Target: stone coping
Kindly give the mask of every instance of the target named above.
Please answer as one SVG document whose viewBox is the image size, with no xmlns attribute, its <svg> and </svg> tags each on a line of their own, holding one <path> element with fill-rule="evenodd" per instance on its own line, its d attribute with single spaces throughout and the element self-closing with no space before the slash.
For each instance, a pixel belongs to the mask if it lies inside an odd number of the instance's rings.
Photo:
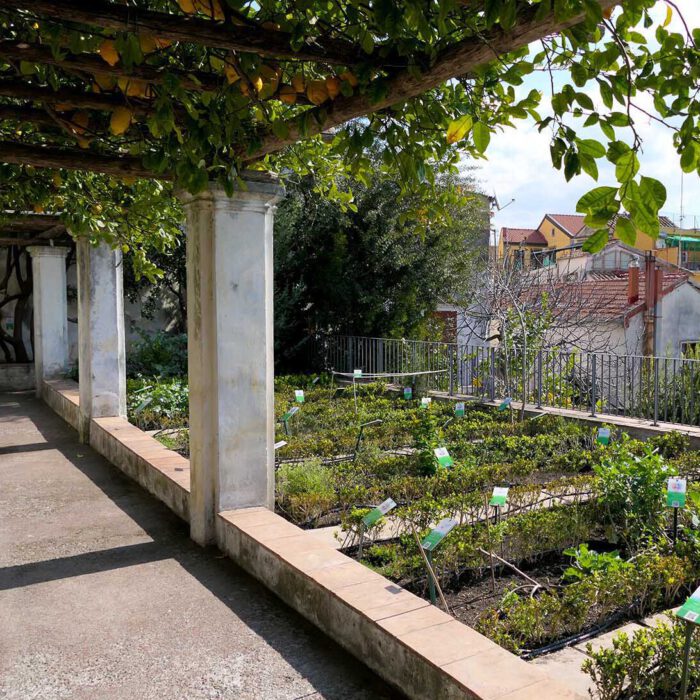
<svg viewBox="0 0 700 700">
<path fill-rule="evenodd" d="M 346 556 L 265 508 L 249 508 L 218 513 L 217 534 L 220 548 L 285 601 L 384 678 L 412 698 L 470 698 L 482 700 L 515 700 L 574 699 L 582 696 L 548 677 L 541 669 L 527 663 L 439 609 Z"/>
<path fill-rule="evenodd" d="M 446 613 L 395 584 L 266 508 L 259 507 L 220 512 L 216 521 L 217 543 L 220 549 L 282 599 L 382 677 L 411 698 L 450 700 L 584 700 L 582 696 L 549 677 L 543 670 L 520 659 Z M 171 451 L 122 417 L 92 419 L 90 427 L 90 445 L 185 520 L 189 521 L 190 461 Z M 67 380 L 52 380 L 43 384 L 42 396 L 55 411 L 70 423 L 79 406 L 78 384 Z"/>
</svg>

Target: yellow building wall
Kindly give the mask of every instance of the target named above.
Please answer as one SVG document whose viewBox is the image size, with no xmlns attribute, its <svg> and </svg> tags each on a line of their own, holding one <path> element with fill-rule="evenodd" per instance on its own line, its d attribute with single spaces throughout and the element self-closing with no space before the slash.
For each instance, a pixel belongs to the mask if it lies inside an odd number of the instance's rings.
<svg viewBox="0 0 700 700">
<path fill-rule="evenodd" d="M 538 229 L 546 239 L 547 243 L 547 248 L 551 249 L 558 248 L 565 248 L 571 244 L 571 238 L 557 225 L 545 218 L 542 221 Z M 569 251 L 561 251 L 563 252 L 556 255 L 566 255 L 570 254 Z"/>
</svg>

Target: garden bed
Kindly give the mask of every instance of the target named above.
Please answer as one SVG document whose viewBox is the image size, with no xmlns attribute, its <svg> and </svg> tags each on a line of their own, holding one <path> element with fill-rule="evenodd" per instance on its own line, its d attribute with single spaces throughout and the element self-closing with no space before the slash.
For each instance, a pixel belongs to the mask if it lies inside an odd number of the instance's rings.
<svg viewBox="0 0 700 700">
<path fill-rule="evenodd" d="M 435 400 L 423 407 L 421 387 L 413 387 L 411 399 L 383 385 L 358 383 L 340 390 L 330 377 L 295 376 L 276 379 L 276 441 L 287 443 L 277 450 L 277 511 L 305 529 L 341 525 L 346 533 L 347 554 L 356 555 L 362 537 L 362 562 L 419 595 L 428 596 L 428 575 L 418 544 L 442 518 L 454 518 L 458 523 L 433 554 L 433 567 L 452 614 L 516 653 L 526 653 L 623 619 L 634 619 L 677 603 L 700 577 L 700 545 L 696 546 L 696 492 L 691 489 L 687 508 L 682 511 L 677 546 L 669 540 L 670 512 L 663 502 L 666 478 L 679 474 L 692 478 L 700 474 L 700 460 L 681 435 L 669 434 L 641 443 L 613 431 L 611 445 L 598 444 L 595 427 L 550 416 L 520 421 L 509 411 L 468 404 L 457 414 L 454 402 Z M 143 427 L 164 429 L 158 439 L 187 455 L 186 387 L 171 378 L 148 387 L 145 381 L 130 384 L 129 417 Z M 390 513 L 368 526 L 361 523 L 370 510 L 390 497 L 397 504 Z M 498 523 L 489 501 L 494 486 L 509 487 L 508 503 L 501 508 Z M 492 579 L 490 553 L 496 554 L 541 585 L 534 590 L 523 575 L 497 562 Z M 439 446 L 448 448 L 451 464 L 441 466 L 434 452 Z M 589 551 L 580 550 L 581 543 L 590 543 Z M 580 574 L 564 573 L 573 566 Z"/>
</svg>

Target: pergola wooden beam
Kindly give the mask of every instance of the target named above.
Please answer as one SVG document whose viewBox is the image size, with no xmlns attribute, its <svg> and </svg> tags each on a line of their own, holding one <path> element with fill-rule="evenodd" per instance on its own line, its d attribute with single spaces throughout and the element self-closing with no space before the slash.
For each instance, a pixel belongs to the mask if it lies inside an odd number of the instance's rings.
<svg viewBox="0 0 700 700">
<path fill-rule="evenodd" d="M 148 114 L 151 110 L 151 105 L 146 101 L 132 98 L 126 99 L 119 95 L 95 93 L 68 88 L 61 88 L 54 90 L 49 87 L 35 85 L 25 80 L 15 79 L 0 80 L 0 96 L 39 102 L 46 104 L 63 104 L 72 109 L 91 109 L 107 111 L 111 111 L 120 106 L 128 107 L 134 114 L 141 115 Z"/>
<path fill-rule="evenodd" d="M 36 109 L 31 107 L 0 104 L 0 120 L 11 120 L 23 123 L 31 123 L 40 126 L 59 129 L 60 127 L 52 117 L 46 112 L 40 109 Z"/>
<path fill-rule="evenodd" d="M 296 51 L 291 48 L 292 37 L 288 33 L 247 26 L 232 26 L 199 17 L 143 10 L 131 5 L 127 6 L 100 0 L 0 0 L 0 7 L 12 10 L 26 10 L 39 17 L 48 17 L 63 22 L 71 22 L 124 31 L 151 34 L 160 38 L 197 44 L 211 47 L 252 53 L 272 58 L 315 61 L 331 64 L 350 65 L 369 60 L 359 47 L 346 41 L 330 38 L 320 38 L 308 40 Z"/>
<path fill-rule="evenodd" d="M 96 55 L 86 54 L 73 55 L 67 54 L 57 57 L 48 46 L 36 44 L 30 45 L 23 42 L 9 41 L 1 41 L 0 46 L 0 57 L 11 60 L 55 66 L 70 71 L 78 71 L 82 73 L 97 74 L 134 78 L 156 84 L 162 84 L 166 70 L 145 65 L 126 67 L 119 64 L 111 66 Z M 188 72 L 167 69 L 169 73 L 177 77 L 184 88 L 191 90 L 217 90 L 224 84 L 223 76 L 217 78 L 214 74 L 197 71 Z"/>
<path fill-rule="evenodd" d="M 418 74 L 405 70 L 396 71 L 389 81 L 385 97 L 378 101 L 373 101 L 369 95 L 359 94 L 348 97 L 340 96 L 330 104 L 316 108 L 316 112 L 326 111 L 326 119 L 312 119 L 307 121 L 307 136 L 339 126 L 351 120 L 375 113 L 424 93 L 451 79 L 469 74 L 505 53 L 517 50 L 549 35 L 563 31 L 583 21 L 585 15 L 578 15 L 565 20 L 557 19 L 552 11 L 540 19 L 537 15 L 539 6 L 523 4 L 516 24 L 508 33 L 498 27 L 482 36 L 468 38 L 445 50 L 438 57 L 431 68 Z M 249 163 L 294 143 L 302 137 L 298 117 L 288 122 L 288 133 L 283 139 L 270 133 L 253 153 L 243 154 L 243 160 Z M 603 9 L 612 8 L 623 0 L 597 0 Z"/>
<path fill-rule="evenodd" d="M 10 141 L 0 141 L 0 162 L 47 168 L 90 171 L 118 177 L 134 177 L 166 180 L 173 179 L 169 173 L 159 174 L 144 168 L 139 157 L 120 155 L 106 155 L 78 149 L 64 149 L 19 143 Z"/>
<path fill-rule="evenodd" d="M 6 212 L 0 212 L 0 234 L 11 234 L 15 235 L 24 233 L 34 235 L 46 232 L 61 224 L 59 216 L 54 214 L 43 214 L 23 212 L 24 213 Z"/>
</svg>

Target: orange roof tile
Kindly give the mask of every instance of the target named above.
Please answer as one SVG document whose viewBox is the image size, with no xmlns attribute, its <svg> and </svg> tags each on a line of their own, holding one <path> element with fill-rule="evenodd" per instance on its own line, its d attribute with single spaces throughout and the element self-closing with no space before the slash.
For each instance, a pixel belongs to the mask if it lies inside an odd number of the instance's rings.
<svg viewBox="0 0 700 700">
<path fill-rule="evenodd" d="M 545 214 L 545 216 L 551 220 L 557 225 L 572 236 L 575 236 L 584 226 L 584 215 L 554 214 Z"/>
<path fill-rule="evenodd" d="M 505 244 L 518 244 L 522 243 L 532 245 L 546 245 L 547 241 L 538 229 L 513 228 L 503 227 L 500 232 L 501 238 Z"/>
</svg>

